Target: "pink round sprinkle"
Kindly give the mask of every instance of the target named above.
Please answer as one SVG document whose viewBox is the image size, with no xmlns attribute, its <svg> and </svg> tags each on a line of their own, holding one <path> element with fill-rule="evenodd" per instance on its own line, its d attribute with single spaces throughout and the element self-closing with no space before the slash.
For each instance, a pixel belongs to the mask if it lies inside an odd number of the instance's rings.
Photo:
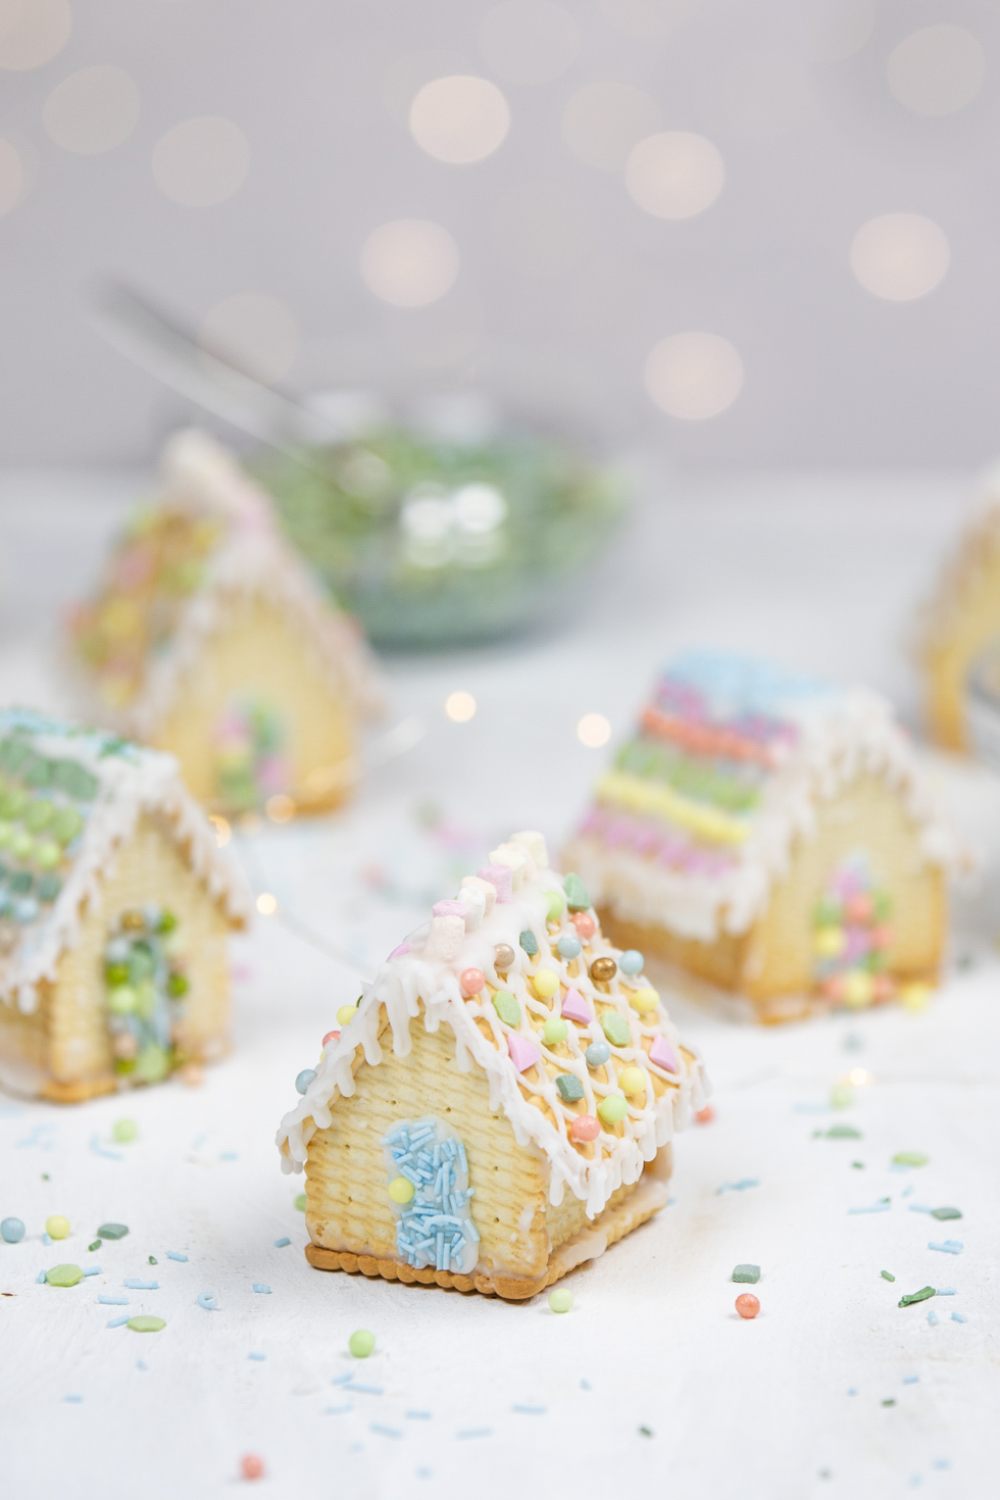
<svg viewBox="0 0 1000 1500">
<path fill-rule="evenodd" d="M 577 912 L 572 918 L 579 938 L 584 942 L 592 938 L 596 930 L 596 925 L 593 918 L 587 912 Z"/>
<path fill-rule="evenodd" d="M 570 1129 L 571 1138 L 576 1141 L 587 1142 L 594 1140 L 600 1133 L 601 1127 L 597 1118 L 590 1115 L 580 1115 L 575 1118 Z"/>
<path fill-rule="evenodd" d="M 482 971 L 477 968 L 468 968 L 460 974 L 460 985 L 463 995 L 468 997 L 481 993 L 485 983 L 485 977 Z"/>
<path fill-rule="evenodd" d="M 326 1034 L 323 1038 L 322 1044 L 324 1048 L 332 1041 L 339 1039 L 340 1033 L 340 1029 L 336 1030 L 332 1030 Z"/>
<path fill-rule="evenodd" d="M 760 1304 L 758 1298 L 750 1293 L 743 1293 L 736 1298 L 735 1303 L 736 1310 L 741 1318 L 748 1320 L 755 1318 L 760 1310 Z"/>
<path fill-rule="evenodd" d="M 262 1459 L 254 1454 L 247 1454 L 241 1459 L 240 1468 L 242 1477 L 247 1480 L 255 1480 L 264 1476 L 264 1465 Z"/>
<path fill-rule="evenodd" d="M 701 1124 L 706 1124 L 711 1122 L 715 1116 L 715 1112 L 712 1105 L 708 1104 L 695 1113 L 695 1120 Z"/>
</svg>

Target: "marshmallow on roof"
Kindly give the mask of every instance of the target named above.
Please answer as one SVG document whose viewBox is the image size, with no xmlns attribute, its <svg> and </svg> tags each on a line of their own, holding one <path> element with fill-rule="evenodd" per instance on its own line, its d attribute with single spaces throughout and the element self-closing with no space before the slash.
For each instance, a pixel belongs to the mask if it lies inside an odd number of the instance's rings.
<svg viewBox="0 0 1000 1500">
<path fill-rule="evenodd" d="M 666 1204 L 673 1135 L 704 1102 L 707 1085 L 695 1050 L 683 1044 L 644 973 L 641 953 L 617 951 L 604 937 L 581 878 L 550 869 L 542 835 L 524 831 L 492 852 L 488 866 L 463 880 L 457 899 L 436 903 L 431 920 L 396 949 L 369 985 L 339 1037 L 329 1036 L 321 1062 L 298 1077 L 303 1097 L 282 1122 L 277 1138 L 285 1170 L 306 1170 L 308 1258 L 312 1265 L 521 1299 L 530 1297 L 581 1263 L 590 1260 Z"/>
<path fill-rule="evenodd" d="M 937 975 L 946 927 L 945 871 L 956 855 L 951 834 L 888 702 L 865 688 L 840 690 L 765 662 L 700 651 L 683 656 L 665 671 L 633 734 L 597 783 L 594 802 L 564 854 L 588 884 L 609 934 L 719 987 L 748 995 L 765 1021 L 801 1014 L 817 1003 L 862 1007 L 900 993 L 914 1000 Z"/>
</svg>

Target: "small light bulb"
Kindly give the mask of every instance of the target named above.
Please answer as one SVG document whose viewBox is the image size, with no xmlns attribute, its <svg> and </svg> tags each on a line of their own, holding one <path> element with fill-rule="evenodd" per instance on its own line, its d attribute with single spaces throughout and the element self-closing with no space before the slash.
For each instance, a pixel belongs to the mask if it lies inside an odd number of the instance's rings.
<svg viewBox="0 0 1000 1500">
<path fill-rule="evenodd" d="M 263 915 L 268 916 L 272 915 L 276 912 L 278 903 L 274 895 L 269 892 L 263 892 L 257 897 L 256 904 L 257 910 Z"/>
<path fill-rule="evenodd" d="M 609 721 L 604 715 L 597 713 L 587 713 L 577 723 L 577 736 L 581 743 L 589 748 L 601 748 L 607 743 L 611 735 L 611 726 Z"/>
<path fill-rule="evenodd" d="M 475 698 L 469 693 L 465 691 L 454 691 L 447 697 L 445 704 L 445 713 L 453 722 L 462 723 L 469 721 L 476 714 L 477 706 Z"/>
</svg>

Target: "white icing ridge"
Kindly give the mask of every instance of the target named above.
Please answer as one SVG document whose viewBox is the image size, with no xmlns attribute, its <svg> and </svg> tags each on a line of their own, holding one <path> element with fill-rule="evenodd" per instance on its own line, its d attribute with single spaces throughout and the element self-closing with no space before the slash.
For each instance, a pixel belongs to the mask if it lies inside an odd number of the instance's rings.
<svg viewBox="0 0 1000 1500">
<path fill-rule="evenodd" d="M 833 800 L 863 772 L 878 776 L 898 792 L 918 832 L 920 848 L 928 864 L 951 870 L 961 862 L 961 850 L 940 800 L 918 767 L 909 738 L 898 724 L 890 703 L 874 691 L 861 687 L 781 703 L 781 716 L 796 723 L 799 737 L 781 753 L 774 771 L 765 781 L 761 802 L 747 820 L 748 836 L 738 849 L 734 865 L 716 875 L 671 870 L 626 848 L 609 848 L 600 840 L 580 832 L 570 840 L 563 859 L 580 873 L 596 903 L 610 907 L 620 919 L 646 926 L 660 926 L 687 938 L 713 942 L 721 933 L 744 934 L 767 909 L 773 886 L 789 873 L 796 839 L 814 835 L 818 802 Z"/>
<path fill-rule="evenodd" d="M 241 927 L 249 921 L 252 909 L 251 895 L 233 861 L 217 845 L 214 831 L 202 809 L 185 788 L 174 756 L 119 741 L 99 731 L 80 730 L 60 722 L 13 710 L 0 715 L 0 730 L 9 731 L 21 720 L 44 727 L 30 730 L 25 738 L 38 755 L 55 760 L 74 760 L 96 779 L 99 789 L 88 809 L 78 845 L 59 894 L 39 920 L 19 931 L 11 950 L 0 954 L 0 1001 L 30 1015 L 36 1008 L 38 984 L 56 981 L 59 958 L 79 942 L 83 906 L 100 904 L 103 878 L 112 871 L 115 854 L 133 835 L 141 814 L 157 814 L 166 821 L 176 842 L 184 849 L 191 870 L 233 924 Z"/>
<path fill-rule="evenodd" d="M 90 703 L 90 712 L 138 739 L 149 739 L 180 697 L 185 679 L 210 641 L 227 623 L 232 603 L 238 597 L 259 599 L 279 609 L 296 629 L 319 670 L 339 697 L 345 698 L 363 719 L 375 718 L 383 711 L 383 695 L 376 662 L 358 624 L 336 607 L 278 527 L 270 497 L 245 472 L 233 454 L 200 429 L 184 429 L 166 443 L 161 460 L 162 486 L 159 503 L 224 514 L 230 522 L 219 546 L 207 557 L 204 579 L 181 608 L 170 642 L 149 659 L 138 695 L 121 709 Z"/>
<path fill-rule="evenodd" d="M 490 866 L 508 865 L 512 876 L 511 900 L 498 899 L 495 885 L 473 876 L 464 879 L 456 904 L 465 911 L 442 912 L 409 937 L 410 951 L 391 956 L 364 990 L 356 1014 L 326 1053 L 302 1100 L 283 1118 L 276 1138 L 285 1171 L 302 1171 L 313 1134 L 330 1126 L 334 1101 L 354 1095 L 354 1064 L 360 1048 L 368 1065 L 377 1066 L 384 1056 L 378 1035 L 383 1009 L 387 1013 L 395 1054 L 406 1057 L 411 1049 L 410 1024 L 423 1010 L 426 1029 L 434 1033 L 443 1022 L 454 1030 L 457 1068 L 466 1072 L 478 1065 L 488 1077 L 490 1108 L 505 1113 L 520 1147 L 540 1149 L 550 1165 L 549 1198 L 553 1205 L 561 1203 L 566 1185 L 594 1219 L 619 1187 L 637 1182 L 644 1168 L 703 1105 L 710 1089 L 697 1049 L 681 1041 L 662 1005 L 641 1015 L 630 1005 L 629 994 L 647 982 L 617 973 L 604 991 L 591 980 L 586 969 L 596 957 L 621 955 L 597 931 L 578 960 L 562 959 L 555 946 L 559 937 L 576 932 L 566 913 L 550 934 L 546 894 L 564 891 L 566 879 L 548 867 L 544 841 L 538 833 L 521 833 L 490 855 Z M 562 1073 L 574 1073 L 583 1085 L 585 1112 L 594 1116 L 600 1098 L 624 1094 L 616 1080 L 599 1084 L 582 1055 L 586 1046 L 605 1039 L 594 1003 L 613 1008 L 629 1024 L 629 1044 L 610 1048 L 618 1067 L 642 1068 L 648 1079 L 641 1107 L 630 1096 L 621 1137 L 602 1129 L 589 1159 L 570 1141 L 568 1126 L 575 1116 L 562 1102 L 555 1083 L 541 1066 L 533 1070 L 545 1080 L 533 1083 L 514 1067 L 505 1037 L 517 1031 Z M 527 980 L 540 969 L 554 970 L 562 988 L 577 990 L 594 1018 L 590 1025 L 570 1023 L 567 1041 L 572 1057 L 556 1056 L 528 1020 L 560 1014 L 549 1002 L 537 999 Z M 474 1000 L 463 997 L 458 976 L 469 968 L 480 969 L 489 985 L 513 995 L 521 1009 L 517 1027 L 501 1023 L 486 987 Z M 660 1036 L 670 1043 L 680 1070 L 678 1076 L 654 1064 L 642 1044 Z M 495 948 L 504 943 L 516 956 L 506 975 L 495 969 Z M 518 939 L 529 929 L 538 943 L 538 957 L 528 957 Z M 557 1124 L 530 1101 L 532 1097 L 544 1100 Z M 657 1099 L 652 1078 L 669 1085 Z M 489 1040 L 476 1021 L 487 1021 Z"/>
</svg>

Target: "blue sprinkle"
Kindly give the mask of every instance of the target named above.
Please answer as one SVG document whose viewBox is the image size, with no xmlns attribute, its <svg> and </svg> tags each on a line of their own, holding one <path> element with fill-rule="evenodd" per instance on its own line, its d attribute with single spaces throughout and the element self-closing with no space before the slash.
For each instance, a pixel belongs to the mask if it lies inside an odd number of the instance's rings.
<svg viewBox="0 0 1000 1500">
<path fill-rule="evenodd" d="M 954 1310 L 951 1315 L 952 1320 L 958 1323 L 964 1323 L 968 1321 L 966 1315 Z"/>
<path fill-rule="evenodd" d="M 919 1375 L 914 1374 L 903 1377 L 902 1383 L 908 1385 L 918 1383 L 919 1379 Z"/>
<path fill-rule="evenodd" d="M 179 1252 L 167 1251 L 166 1254 L 168 1259 L 178 1262 L 187 1263 L 188 1259 L 188 1256 Z"/>
<path fill-rule="evenodd" d="M 352 1412 L 354 1408 L 349 1404 L 338 1406 L 333 1406 L 325 1408 L 325 1414 L 334 1415 L 346 1414 Z"/>
<path fill-rule="evenodd" d="M 98 1133 L 94 1133 L 90 1140 L 90 1148 L 93 1153 L 105 1158 L 120 1161 L 124 1159 L 122 1153 L 111 1150 L 103 1146 L 100 1142 Z"/>
<path fill-rule="evenodd" d="M 880 1202 L 874 1205 L 870 1205 L 851 1207 L 847 1210 L 849 1215 L 863 1214 L 887 1211 L 892 1207 L 889 1202 Z"/>
<path fill-rule="evenodd" d="M 805 1103 L 799 1102 L 792 1105 L 793 1112 L 804 1114 L 817 1114 L 826 1113 L 829 1107 L 829 1105 L 813 1103 Z"/>
<path fill-rule="evenodd" d="M 39 1273 L 36 1279 L 36 1284 L 41 1284 L 45 1283 L 46 1279 L 46 1271 L 42 1269 Z"/>
<path fill-rule="evenodd" d="M 489 1428 L 475 1428 L 462 1430 L 456 1434 L 457 1438 L 462 1439 L 485 1437 L 493 1435 L 493 1429 Z"/>
<path fill-rule="evenodd" d="M 846 1394 L 849 1396 L 857 1396 L 857 1388 L 852 1387 L 847 1390 Z"/>
<path fill-rule="evenodd" d="M 137 1278 L 127 1278 L 122 1282 L 126 1288 L 140 1290 L 152 1290 L 159 1289 L 157 1280 L 147 1281 Z"/>
<path fill-rule="evenodd" d="M 359 1384 L 350 1383 L 346 1388 L 352 1394 L 358 1393 L 375 1395 L 380 1396 L 384 1393 L 383 1388 Z"/>
<path fill-rule="evenodd" d="M 717 1190 L 717 1195 L 724 1193 L 728 1190 L 737 1191 L 742 1191 L 759 1185 L 759 1179 L 747 1178 L 732 1182 L 728 1181 L 722 1184 Z"/>
<path fill-rule="evenodd" d="M 962 1253 L 965 1243 L 951 1240 L 947 1240 L 942 1242 L 928 1242 L 928 1249 L 956 1255 Z"/>
<path fill-rule="evenodd" d="M 950 1459 L 938 1459 L 932 1461 L 931 1468 L 938 1470 L 945 1470 L 950 1468 Z"/>
<path fill-rule="evenodd" d="M 259 1362 L 265 1361 L 267 1357 L 265 1353 L 257 1351 L 250 1351 L 248 1355 L 248 1359 Z"/>
<path fill-rule="evenodd" d="M 233 1161 L 238 1160 L 238 1153 L 233 1151 L 220 1153 L 219 1158 L 220 1161 Z"/>
<path fill-rule="evenodd" d="M 413 1410 L 404 1412 L 404 1416 L 409 1419 L 429 1420 L 432 1419 L 432 1415 L 429 1411 Z"/>
<path fill-rule="evenodd" d="M 206 1292 L 198 1294 L 196 1299 L 198 1306 L 207 1311 L 218 1310 L 218 1305 L 217 1298 L 212 1294 Z"/>
<path fill-rule="evenodd" d="M 331 1384 L 336 1385 L 342 1385 L 351 1381 L 352 1377 L 352 1373 L 345 1373 L 332 1378 L 331 1380 Z"/>
<path fill-rule="evenodd" d="M 910 1211 L 924 1213 L 930 1215 L 933 1211 L 930 1206 L 915 1204 L 909 1204 L 908 1206 Z"/>
<path fill-rule="evenodd" d="M 274 1248 L 283 1248 L 288 1246 L 292 1243 L 289 1237 L 282 1237 L 274 1240 Z"/>
<path fill-rule="evenodd" d="M 83 1269 L 83 1275 L 85 1278 L 101 1274 L 101 1268 L 98 1266 Z"/>
<path fill-rule="evenodd" d="M 535 1406 L 519 1404 L 514 1404 L 511 1409 L 513 1413 L 533 1415 L 542 1415 L 547 1414 L 547 1408 L 543 1406 Z"/>
<path fill-rule="evenodd" d="M 936 1288 L 936 1296 L 956 1295 L 956 1289 L 952 1287 L 946 1288 Z"/>
<path fill-rule="evenodd" d="M 142 1359 L 138 1359 L 136 1363 L 139 1370 L 144 1372 L 148 1371 L 149 1367 L 146 1362 Z"/>
<path fill-rule="evenodd" d="M 581 1379 L 580 1384 L 580 1388 L 588 1391 L 592 1389 L 590 1383 L 585 1379 Z"/>
<path fill-rule="evenodd" d="M 910 1182 L 902 1191 L 900 1195 L 902 1197 L 908 1197 L 913 1193 L 915 1186 L 914 1182 Z"/>
<path fill-rule="evenodd" d="M 932 1326 L 937 1326 L 938 1322 L 938 1318 L 935 1311 L 931 1310 L 928 1314 L 928 1323 Z"/>
<path fill-rule="evenodd" d="M 261 1294 L 271 1294 L 271 1289 L 269 1285 L 262 1283 L 252 1283 L 253 1292 Z"/>
<path fill-rule="evenodd" d="M 376 1434 L 397 1439 L 402 1437 L 403 1433 L 399 1430 L 380 1424 L 374 1423 L 370 1425 L 370 1431 Z"/>
<path fill-rule="evenodd" d="M 46 1232 L 44 1232 L 42 1238 L 43 1245 L 48 1246 L 53 1243 L 51 1236 Z"/>
<path fill-rule="evenodd" d="M 110 1320 L 106 1325 L 109 1329 L 121 1327 L 128 1323 L 129 1319 L 129 1315 L 127 1315 Z"/>
<path fill-rule="evenodd" d="M 125 1297 L 120 1297 L 102 1294 L 98 1296 L 98 1304 L 117 1306 L 123 1306 L 128 1305 L 129 1299 Z"/>
<path fill-rule="evenodd" d="M 68 1394 L 63 1397 L 65 1402 L 72 1403 L 81 1403 L 83 1400 L 83 1396 L 79 1394 Z"/>
</svg>

